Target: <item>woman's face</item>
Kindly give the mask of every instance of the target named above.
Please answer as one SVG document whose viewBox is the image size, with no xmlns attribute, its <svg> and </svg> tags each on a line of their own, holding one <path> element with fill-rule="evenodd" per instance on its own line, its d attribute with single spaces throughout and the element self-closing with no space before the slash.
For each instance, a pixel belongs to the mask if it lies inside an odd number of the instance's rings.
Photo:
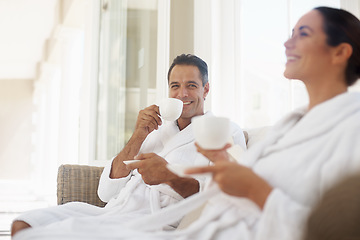
<svg viewBox="0 0 360 240">
<path fill-rule="evenodd" d="M 312 79 L 316 79 L 323 76 L 329 69 L 331 61 L 331 57 L 330 53 L 331 47 L 326 42 L 327 37 L 323 29 L 323 18 L 320 12 L 313 10 L 300 18 L 293 30 L 291 38 L 285 42 L 286 54 L 287 58 L 286 67 L 284 74 L 285 77 L 289 79 L 298 79 L 304 81 L 308 81 Z"/>
</svg>

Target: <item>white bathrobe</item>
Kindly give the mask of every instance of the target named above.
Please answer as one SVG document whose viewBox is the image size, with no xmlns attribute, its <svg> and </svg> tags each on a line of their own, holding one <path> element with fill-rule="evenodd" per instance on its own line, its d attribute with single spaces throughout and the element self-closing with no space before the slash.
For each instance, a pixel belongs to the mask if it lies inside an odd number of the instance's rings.
<svg viewBox="0 0 360 240">
<path fill-rule="evenodd" d="M 113 179 L 109 178 L 111 167 L 111 162 L 104 170 L 101 176 L 99 184 L 98 193 L 101 200 L 108 202 L 105 208 L 119 209 L 121 208 L 120 212 L 128 212 L 142 214 L 147 214 L 155 212 L 162 208 L 184 199 L 170 187 L 166 184 L 155 185 L 151 186 L 146 184 L 142 181 L 141 175 L 135 170 L 126 177 L 119 179 Z M 203 166 L 209 164 L 209 160 L 197 152 L 194 143 L 194 138 L 191 124 L 180 132 L 175 122 L 167 122 L 157 131 L 153 131 L 144 142 L 139 153 L 148 153 L 153 152 L 164 158 L 170 164 L 180 164 L 184 166 Z M 231 132 L 233 141 L 245 150 L 246 146 L 244 135 L 242 130 L 235 124 L 231 122 Z M 201 191 L 204 186 L 206 178 L 201 176 L 196 178 L 199 182 Z M 206 115 L 213 115 L 209 111 Z"/>
<path fill-rule="evenodd" d="M 21 232 L 16 240 L 25 239 L 175 239 L 233 239 L 256 240 L 301 240 L 304 224 L 311 209 L 321 196 L 334 182 L 347 175 L 360 171 L 360 93 L 344 93 L 314 107 L 308 113 L 304 107 L 292 113 L 279 122 L 262 142 L 250 149 L 244 156 L 241 163 L 250 167 L 273 186 L 273 190 L 267 200 L 263 210 L 259 209 L 254 203 L 244 198 L 231 197 L 219 191 L 215 185 L 176 204 L 170 206 L 152 215 L 129 221 L 124 225 L 116 225 L 116 217 L 110 217 L 106 219 L 106 224 L 94 225 L 93 219 L 82 218 L 81 221 L 64 224 L 61 229 L 68 227 L 67 231 L 61 231 L 54 228 L 43 228 L 38 231 Z M 170 231 L 161 231 L 162 227 L 176 221 L 199 206 L 207 202 L 200 218 L 185 229 Z"/>
<path fill-rule="evenodd" d="M 127 222 L 132 219 L 151 214 L 165 207 L 184 199 L 170 187 L 166 184 L 162 184 L 150 186 L 144 183 L 139 173 L 135 170 L 126 177 L 121 179 L 110 179 L 109 176 L 111 166 L 111 162 L 104 170 L 101 177 L 99 185 L 98 194 L 103 201 L 108 202 L 104 208 L 99 208 L 85 203 L 75 202 L 49 208 L 45 209 L 34 210 L 21 215 L 16 219 L 27 222 L 34 228 L 30 229 L 36 231 L 37 228 L 46 227 L 50 229 L 53 225 L 57 229 L 62 224 L 81 222 L 81 218 L 91 219 L 95 217 L 102 221 L 101 215 L 106 220 L 108 217 L 118 225 L 118 224 Z M 208 165 L 210 161 L 197 152 L 194 143 L 194 138 L 191 124 L 180 132 L 175 122 L 165 121 L 163 125 L 149 135 L 141 146 L 140 153 L 148 153 L 153 152 L 162 157 L 171 164 L 178 164 L 192 166 Z M 243 132 L 236 124 L 231 123 L 231 132 L 234 143 L 241 145 L 245 150 L 246 146 Z M 205 183 L 210 178 L 200 177 L 196 178 L 199 182 L 201 191 Z M 176 225 L 176 221 L 168 225 Z"/>
<path fill-rule="evenodd" d="M 360 171 L 360 93 L 345 93 L 331 99 L 306 112 L 306 108 L 302 108 L 290 114 L 277 124 L 263 141 L 249 150 L 240 163 L 252 167 L 255 172 L 266 180 L 274 187 L 262 211 L 255 204 L 247 199 L 227 196 L 214 187 L 209 189 L 152 216 L 153 219 L 162 219 L 156 223 L 147 218 L 128 223 L 125 233 L 113 233 L 123 237 L 134 229 L 133 236 L 149 239 L 227 239 L 262 240 L 301 240 L 304 232 L 304 225 L 312 208 L 324 192 L 337 181 L 345 176 Z M 186 229 L 169 232 L 158 231 L 160 226 L 170 222 L 199 206 L 210 198 L 200 218 Z M 110 236 L 103 239 L 112 239 Z"/>
</svg>

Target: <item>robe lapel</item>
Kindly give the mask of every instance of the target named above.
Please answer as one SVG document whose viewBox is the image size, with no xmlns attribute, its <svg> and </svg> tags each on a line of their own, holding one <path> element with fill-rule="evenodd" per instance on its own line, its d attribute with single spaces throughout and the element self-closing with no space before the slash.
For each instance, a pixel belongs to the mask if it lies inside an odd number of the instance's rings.
<svg viewBox="0 0 360 240">
<path fill-rule="evenodd" d="M 168 129 L 163 129 L 161 138 L 164 147 L 163 149 L 159 154 L 159 155 L 164 157 L 165 156 L 170 152 L 176 149 L 193 141 L 194 141 L 194 138 L 191 124 L 181 131 L 180 132 L 175 122 L 168 122 L 166 127 L 170 128 Z M 177 131 L 176 135 L 173 131 Z M 170 132 L 171 130 L 172 134 Z"/>
<path fill-rule="evenodd" d="M 179 147 L 187 144 L 194 141 L 194 137 L 192 128 L 192 124 L 189 124 L 186 128 L 181 131 L 179 131 L 178 127 L 175 122 L 170 122 L 166 121 L 161 133 L 161 140 L 164 147 L 162 151 L 158 154 L 163 157 L 165 156 L 170 152 Z M 213 116 L 212 112 L 209 111 L 204 114 L 207 116 Z"/>
<path fill-rule="evenodd" d="M 360 94 L 352 94 L 346 93 L 335 97 L 315 107 L 305 114 L 306 107 L 304 107 L 291 114 L 279 124 L 277 124 L 277 128 L 273 129 L 280 132 L 272 137 L 273 145 L 265 150 L 261 155 L 263 157 L 273 152 L 288 148 L 322 135 L 326 133 L 339 124 L 350 115 L 360 110 L 359 104 L 360 100 Z M 282 128 L 280 124 L 284 125 Z"/>
</svg>

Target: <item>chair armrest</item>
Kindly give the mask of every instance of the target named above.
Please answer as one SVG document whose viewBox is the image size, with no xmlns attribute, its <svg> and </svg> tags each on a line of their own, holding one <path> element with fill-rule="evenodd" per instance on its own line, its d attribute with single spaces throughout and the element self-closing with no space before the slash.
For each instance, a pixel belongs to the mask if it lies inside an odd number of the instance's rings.
<svg viewBox="0 0 360 240">
<path fill-rule="evenodd" d="M 104 207 L 106 203 L 102 202 L 99 198 L 97 194 L 97 190 L 99 182 L 100 177 L 104 167 L 99 167 L 80 165 L 61 165 L 58 170 L 57 183 L 57 201 L 58 205 L 64 204 L 64 203 L 76 201 L 85 202 L 97 206 Z"/>
</svg>

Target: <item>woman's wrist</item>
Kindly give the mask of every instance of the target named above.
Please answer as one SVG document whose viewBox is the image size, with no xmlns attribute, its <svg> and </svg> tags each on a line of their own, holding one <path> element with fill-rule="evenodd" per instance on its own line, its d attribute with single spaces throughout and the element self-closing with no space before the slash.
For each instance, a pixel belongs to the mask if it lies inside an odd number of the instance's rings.
<svg viewBox="0 0 360 240">
<path fill-rule="evenodd" d="M 261 178 L 259 178 L 256 184 L 254 184 L 249 194 L 248 198 L 250 199 L 257 204 L 260 208 L 261 209 L 263 209 L 267 200 L 268 197 L 271 193 L 273 189 L 266 181 Z"/>
</svg>

